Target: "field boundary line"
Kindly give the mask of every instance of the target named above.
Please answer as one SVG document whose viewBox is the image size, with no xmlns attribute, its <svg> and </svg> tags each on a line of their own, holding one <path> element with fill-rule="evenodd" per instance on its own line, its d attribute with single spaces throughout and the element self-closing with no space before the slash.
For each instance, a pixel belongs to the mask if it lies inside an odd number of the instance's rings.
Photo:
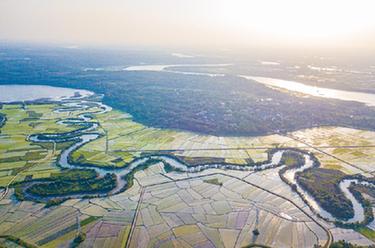
<svg viewBox="0 0 375 248">
<path fill-rule="evenodd" d="M 327 236 L 327 240 L 323 247 L 325 248 L 329 248 L 331 244 L 333 241 L 333 236 L 329 229 L 322 224 L 305 211 L 305 210 L 293 201 L 286 197 L 277 193 L 271 191 L 263 187 L 245 180 L 235 176 L 221 172 L 212 172 L 214 173 L 210 173 L 203 175 L 199 175 L 187 177 L 188 178 L 174 179 L 173 181 L 169 182 L 156 183 L 145 186 L 143 188 L 145 191 L 148 187 L 152 187 L 165 184 L 176 182 L 189 180 L 193 179 L 206 177 L 209 176 L 220 175 L 233 178 L 241 181 L 247 184 L 264 191 L 269 193 L 275 196 L 283 199 L 289 202 L 302 212 L 305 215 L 313 222 L 323 229 L 326 232 Z"/>
<path fill-rule="evenodd" d="M 126 248 L 130 247 L 130 245 L 134 231 L 138 217 L 139 212 L 140 208 L 141 205 L 143 200 L 143 195 L 145 190 L 144 188 L 146 187 L 141 186 L 141 190 L 140 195 L 135 212 L 131 227 L 129 234 L 127 238 L 126 244 L 125 246 Z"/>
</svg>

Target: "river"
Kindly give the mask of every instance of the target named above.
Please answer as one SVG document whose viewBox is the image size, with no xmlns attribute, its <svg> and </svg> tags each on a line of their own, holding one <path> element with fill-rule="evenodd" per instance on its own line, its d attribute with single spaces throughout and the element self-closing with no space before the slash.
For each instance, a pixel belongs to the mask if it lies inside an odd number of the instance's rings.
<svg viewBox="0 0 375 248">
<path fill-rule="evenodd" d="M 110 107 L 105 105 L 100 102 L 90 102 L 90 105 L 96 104 L 96 111 L 92 112 L 88 111 L 79 115 L 79 118 L 62 120 L 57 123 L 64 125 L 92 123 L 85 126 L 87 127 L 78 131 L 73 131 L 71 136 L 68 136 L 67 140 L 80 140 L 63 151 L 59 159 L 58 164 L 63 168 L 70 168 L 93 169 L 101 176 L 107 173 L 113 173 L 116 175 L 117 185 L 109 194 L 115 194 L 121 191 L 126 185 L 124 177 L 149 159 L 159 159 L 167 163 L 175 170 L 184 172 L 195 173 L 209 169 L 217 169 L 247 171 L 263 170 L 279 166 L 283 166 L 280 162 L 283 154 L 286 150 L 279 150 L 272 154 L 269 161 L 257 166 L 242 166 L 234 164 L 204 164 L 196 166 L 190 166 L 170 156 L 158 155 L 153 155 L 135 160 L 123 168 L 104 168 L 80 165 L 70 163 L 69 158 L 72 152 L 80 146 L 98 138 L 99 134 L 94 132 L 98 125 L 88 114 L 102 114 L 112 110 Z M 79 97 L 91 95 L 90 91 L 83 91 L 72 89 L 61 88 L 46 86 L 2 86 L 8 93 L 7 98 L 9 102 L 19 101 L 23 100 L 22 96 L 27 95 L 25 89 L 39 90 L 40 94 L 36 93 L 32 95 L 35 99 L 39 99 L 47 94 L 50 89 L 53 93 L 52 99 L 64 100 L 60 108 L 54 111 L 65 111 L 70 108 L 73 110 L 79 109 L 84 110 L 89 106 L 88 101 L 84 99 L 77 99 L 75 91 L 81 92 Z M 297 190 L 309 204 L 312 209 L 321 216 L 332 221 L 336 220 L 332 215 L 320 207 L 319 205 L 310 194 L 302 189 L 295 180 L 295 174 L 310 168 L 314 165 L 311 155 L 303 154 L 306 162 L 298 168 L 285 171 L 285 178 L 292 184 L 296 185 Z M 347 221 L 346 223 L 360 222 L 364 220 L 364 210 L 361 204 L 355 198 L 349 190 L 351 183 L 360 183 L 369 186 L 367 182 L 361 182 L 357 180 L 343 180 L 340 184 L 340 188 L 347 198 L 352 202 L 355 214 L 353 218 Z M 43 134 L 44 138 L 39 140 L 39 134 L 34 134 L 29 136 L 29 140 L 36 142 L 53 142 L 58 138 L 59 134 L 51 133 L 53 134 Z M 15 91 L 16 89 L 20 89 L 22 93 Z M 33 97 L 25 97 L 29 100 Z M 85 195 L 74 195 L 81 197 Z"/>
<path fill-rule="evenodd" d="M 253 76 L 249 75 L 237 75 L 237 76 L 253 81 L 257 82 L 270 87 L 275 88 L 285 89 L 291 92 L 296 92 L 312 96 L 325 98 L 336 99 L 346 101 L 354 101 L 358 102 L 363 103 L 369 106 L 375 106 L 375 94 L 351 91 L 340 90 L 320 87 L 313 86 L 294 81 L 280 79 L 274 78 Z M 166 64 L 160 65 L 141 65 L 131 66 L 124 69 L 126 71 L 154 71 L 159 72 L 161 71 L 181 74 L 209 76 L 213 77 L 218 76 L 225 76 L 225 74 L 215 73 L 184 71 L 183 68 L 186 67 L 222 67 L 232 65 L 230 64 Z M 178 67 L 178 70 L 168 70 L 172 67 Z"/>
<path fill-rule="evenodd" d="M 126 185 L 125 176 L 130 173 L 149 159 L 159 159 L 170 165 L 174 170 L 183 172 L 196 173 L 209 169 L 235 170 L 242 171 L 266 170 L 275 167 L 282 167 L 281 160 L 284 152 L 288 151 L 287 149 L 283 150 L 279 150 L 273 153 L 269 161 L 257 166 L 250 165 L 222 164 L 218 163 L 212 164 L 203 164 L 195 166 L 190 166 L 172 157 L 163 155 L 150 155 L 146 157 L 135 159 L 125 167 L 121 168 L 104 168 L 80 165 L 81 164 L 73 164 L 68 160 L 71 153 L 81 146 L 89 142 L 98 138 L 100 134 L 92 133 L 93 127 L 98 125 L 92 125 L 83 130 L 70 140 L 79 138 L 79 141 L 63 151 L 59 159 L 58 164 L 63 168 L 71 169 L 75 168 L 86 169 L 93 169 L 97 172 L 99 176 L 103 176 L 108 173 L 115 173 L 117 184 L 115 188 L 111 190 L 110 195 L 119 193 Z M 310 194 L 299 185 L 295 178 L 296 173 L 304 171 L 315 166 L 310 154 L 302 154 L 304 158 L 304 164 L 298 168 L 287 170 L 284 175 L 290 184 L 296 185 L 296 190 L 308 203 L 315 213 L 330 221 L 338 220 L 321 207 L 319 205 Z M 350 219 L 344 223 L 349 223 L 360 222 L 364 220 L 364 209 L 361 205 L 349 190 L 351 183 L 362 183 L 357 180 L 343 180 L 340 184 L 340 188 L 348 199 L 352 202 L 355 215 Z M 87 116 L 88 112 L 80 115 L 79 119 L 60 121 L 59 124 L 65 125 L 69 125 L 73 123 L 86 122 L 90 122 L 91 118 Z M 38 134 L 28 137 L 35 142 L 53 142 L 56 138 L 56 134 L 51 134 L 49 139 L 39 140 Z M 65 105 L 74 108 L 86 108 L 85 101 L 72 103 L 72 102 L 65 103 Z M 101 103 L 97 103 L 102 110 L 90 113 L 102 114 L 112 109 L 106 106 Z M 78 194 L 73 197 L 83 197 L 83 194 Z"/>
<path fill-rule="evenodd" d="M 123 69 L 125 71 L 149 71 L 162 72 L 160 71 L 179 74 L 188 75 L 208 76 L 212 77 L 225 76 L 225 74 L 219 73 L 196 72 L 191 71 L 175 70 L 168 70 L 168 68 L 177 67 L 225 67 L 230 65 L 232 64 L 168 64 L 160 64 L 156 65 L 144 65 L 130 66 Z"/>
<path fill-rule="evenodd" d="M 349 101 L 354 101 L 358 102 L 363 103 L 369 106 L 375 106 L 375 94 L 366 93 L 360 92 L 339 90 L 312 86 L 297 82 L 293 81 L 264 77 L 256 77 L 252 76 L 240 75 L 240 77 L 255 81 L 264 85 L 278 88 L 285 89 L 292 92 L 296 92 L 312 96 Z"/>
</svg>

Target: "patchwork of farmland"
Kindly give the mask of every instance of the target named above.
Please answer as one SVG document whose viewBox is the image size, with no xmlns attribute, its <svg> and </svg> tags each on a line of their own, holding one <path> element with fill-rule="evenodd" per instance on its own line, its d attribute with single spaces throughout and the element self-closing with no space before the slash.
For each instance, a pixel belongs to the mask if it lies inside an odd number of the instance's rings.
<svg viewBox="0 0 375 248">
<path fill-rule="evenodd" d="M 134 230 L 130 240 L 130 247 L 173 245 L 179 247 L 241 247 L 255 243 L 265 244 L 274 247 L 311 247 L 315 244 L 324 244 L 328 237 L 324 229 L 311 220 L 307 215 L 290 202 L 249 184 L 235 176 L 218 174 L 214 170 L 207 176 L 202 175 L 190 177 L 186 175 L 177 180 L 161 184 L 146 186 L 143 192 Z M 209 183 L 208 179 L 217 179 L 220 185 Z M 251 232 L 255 229 L 259 229 L 259 235 L 255 235 Z"/>
<path fill-rule="evenodd" d="M 0 186 L 5 186 L 12 182 L 24 180 L 27 177 L 38 178 L 49 177 L 50 173 L 60 170 L 55 166 L 56 158 L 64 147 L 62 144 L 56 146 L 55 151 L 52 144 L 46 145 L 32 143 L 27 140 L 28 136 L 35 133 L 44 133 L 67 132 L 76 128 L 60 125 L 56 123 L 59 119 L 68 117 L 69 113 L 57 113 L 53 111 L 55 106 L 48 104 L 36 104 L 24 106 L 24 105 L 11 104 L 9 105 L 4 105 L 0 112 L 6 116 L 7 120 L 5 124 L 1 129 L 0 138 Z"/>
<path fill-rule="evenodd" d="M 327 148 L 322 148 L 321 150 L 334 156 L 340 159 L 340 160 L 335 159 L 332 157 L 326 161 L 326 167 L 334 167 L 341 168 L 349 173 L 372 174 L 375 170 L 375 132 L 339 127 L 326 127 L 324 128 L 317 128 L 294 132 L 293 136 L 313 146 L 327 146 Z M 327 160 L 322 156 L 323 161 Z"/>
<path fill-rule="evenodd" d="M 240 180 L 239 175 L 226 175 L 220 174 L 220 170 L 213 170 L 198 174 L 165 173 L 161 165 L 156 165 L 136 174 L 136 182 L 132 188 L 125 192 L 108 198 L 68 200 L 60 206 L 45 209 L 43 204 L 27 202 L 15 202 L 11 200 L 11 193 L 0 202 L 0 235 L 14 235 L 29 243 L 44 247 L 54 247 L 58 245 L 68 245 L 77 233 L 79 227 L 87 234 L 83 245 L 93 247 L 115 247 L 124 246 L 127 241 L 129 247 L 140 247 L 166 244 L 182 245 L 188 247 L 196 245 L 204 245 L 220 247 L 240 247 L 254 242 L 272 245 L 276 247 L 289 247 L 293 245 L 308 247 L 317 243 L 324 244 L 328 238 L 326 232 L 303 212 L 290 202 Z M 216 185 L 205 181 L 211 178 L 217 179 L 223 185 Z M 256 237 L 251 236 L 252 230 L 257 227 L 261 233 Z M 135 217 L 135 225 L 131 232 L 132 222 Z M 272 222 L 272 231 L 268 228 Z M 300 239 L 301 234 L 305 239 Z"/>
<path fill-rule="evenodd" d="M 85 162 L 101 166 L 121 166 L 139 156 L 142 152 L 165 151 L 177 156 L 183 157 L 202 158 L 221 158 L 227 163 L 246 164 L 250 160 L 256 162 L 267 160 L 266 152 L 269 148 L 294 146 L 298 143 L 289 138 L 279 135 L 273 135 L 261 137 L 223 137 L 204 135 L 194 133 L 172 130 L 166 130 L 146 127 L 133 121 L 130 116 L 124 114 L 118 111 L 112 111 L 97 117 L 102 127 L 106 132 L 108 136 L 100 138 L 87 144 L 76 151 L 72 155 L 73 159 L 83 163 Z M 259 147 L 254 150 L 253 147 Z"/>
<path fill-rule="evenodd" d="M 228 163 L 240 164 L 246 164 L 250 161 L 259 162 L 267 159 L 266 151 L 270 148 L 294 147 L 313 152 L 318 158 L 324 168 L 338 169 L 350 174 L 362 173 L 369 176 L 374 171 L 375 151 L 375 132 L 354 129 L 337 127 L 323 127 L 298 131 L 285 135 L 273 135 L 257 137 L 221 137 L 171 130 L 166 130 L 146 127 L 133 121 L 129 115 L 116 111 L 112 111 L 98 117 L 103 129 L 108 133 L 108 139 L 102 137 L 84 146 L 72 154 L 73 158 L 79 161 L 101 166 L 123 166 L 144 152 L 150 152 L 162 150 L 185 159 L 193 158 L 189 162 L 194 163 L 194 159 L 205 158 L 219 158 Z"/>
<path fill-rule="evenodd" d="M 73 125 L 60 125 L 60 120 L 78 118 L 80 114 L 97 111 L 98 107 L 92 106 L 86 109 L 71 109 L 56 112 L 57 104 L 4 104 L 0 111 L 6 118 L 5 125 L 0 128 L 0 245 L 15 245 L 14 236 L 28 244 L 43 247 L 70 246 L 79 232 L 85 233 L 82 247 L 124 247 L 171 246 L 240 247 L 252 244 L 262 244 L 274 247 L 311 247 L 317 244 L 324 245 L 329 241 L 331 233 L 336 240 L 348 234 L 347 240 L 360 244 L 373 244 L 373 222 L 363 231 L 349 231 L 336 227 L 331 223 L 317 217 L 300 197 L 279 177 L 278 168 L 261 171 L 240 171 L 211 169 L 195 173 L 169 172 L 160 163 L 137 172 L 132 187 L 116 195 L 87 199 L 70 199 L 59 205 L 46 208 L 45 204 L 15 200 L 12 185 L 17 182 L 34 179 L 49 178 L 51 174 L 62 171 L 57 162 L 60 154 L 73 142 L 50 143 L 34 143 L 27 138 L 32 134 L 70 132 L 80 127 Z M 272 148 L 287 148 L 300 149 L 311 152 L 317 157 L 323 168 L 337 169 L 349 174 L 359 173 L 368 177 L 372 176 L 375 158 L 375 133 L 347 128 L 325 127 L 303 130 L 287 134 L 278 134 L 259 137 L 219 137 L 175 130 L 167 130 L 147 127 L 133 121 L 131 116 L 115 110 L 98 115 L 92 114 L 93 120 L 100 124 L 93 132 L 100 134 L 99 138 L 86 143 L 73 152 L 71 158 L 73 162 L 104 167 L 122 167 L 137 158 L 146 154 L 160 153 L 173 155 L 190 164 L 217 161 L 241 165 L 268 160 L 267 151 Z M 375 205 L 375 200 L 368 196 L 371 201 Z M 259 235 L 252 233 L 256 229 Z"/>
</svg>

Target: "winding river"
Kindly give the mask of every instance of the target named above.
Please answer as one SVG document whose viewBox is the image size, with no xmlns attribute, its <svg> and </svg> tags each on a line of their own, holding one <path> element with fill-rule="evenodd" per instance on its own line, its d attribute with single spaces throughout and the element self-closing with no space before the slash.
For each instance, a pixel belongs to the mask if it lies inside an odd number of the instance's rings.
<svg viewBox="0 0 375 248">
<path fill-rule="evenodd" d="M 217 169 L 247 171 L 264 170 L 276 167 L 280 167 L 284 166 L 281 162 L 283 154 L 288 150 L 278 150 L 270 154 L 270 159 L 262 164 L 256 166 L 252 165 L 220 164 L 221 163 L 209 164 L 203 164 L 195 166 L 190 166 L 175 158 L 165 155 L 151 155 L 134 160 L 125 167 L 121 168 L 104 168 L 71 163 L 69 159 L 71 153 L 81 146 L 101 136 L 94 131 L 100 124 L 92 120 L 91 114 L 99 115 L 111 111 L 111 107 L 105 105 L 100 102 L 90 102 L 84 99 L 77 100 L 73 98 L 67 99 L 65 97 L 60 107 L 54 111 L 85 110 L 91 107 L 95 106 L 97 110 L 92 112 L 87 111 L 79 115 L 78 118 L 69 118 L 57 122 L 62 125 L 68 125 L 75 124 L 83 127 L 69 133 L 57 134 L 34 134 L 29 136 L 29 140 L 35 142 L 49 142 L 76 141 L 74 144 L 62 152 L 59 158 L 58 164 L 63 168 L 74 169 L 72 168 L 87 169 L 94 169 L 98 174 L 101 177 L 108 173 L 115 173 L 117 186 L 105 195 L 111 195 L 119 193 L 125 188 L 126 184 L 124 177 L 133 171 L 149 159 L 157 159 L 171 166 L 174 170 L 184 172 L 195 173 L 209 169 Z M 290 169 L 285 172 L 284 176 L 289 183 L 296 186 L 296 190 L 307 202 L 314 212 L 326 219 L 332 221 L 338 220 L 329 213 L 319 206 L 319 205 L 310 194 L 301 188 L 295 178 L 296 173 L 304 171 L 314 166 L 312 155 L 300 152 L 305 161 L 303 165 L 294 169 Z M 346 197 L 352 202 L 355 214 L 351 219 L 344 223 L 362 222 L 364 219 L 364 210 L 362 206 L 349 190 L 350 184 L 356 183 L 374 187 L 374 185 L 364 182 L 352 179 L 345 179 L 339 185 Z M 77 194 L 66 197 L 80 197 L 89 195 L 91 194 Z"/>
<path fill-rule="evenodd" d="M 93 166 L 85 166 L 77 164 L 71 164 L 69 160 L 71 153 L 81 146 L 101 136 L 97 133 L 90 133 L 98 127 L 98 123 L 92 122 L 88 114 L 102 114 L 111 110 L 111 108 L 101 103 L 94 103 L 98 105 L 97 107 L 103 109 L 95 112 L 87 112 L 79 115 L 78 118 L 62 120 L 57 123 L 63 125 L 69 125 L 74 124 L 79 125 L 85 123 L 89 123 L 92 125 L 86 125 L 86 128 L 80 129 L 70 132 L 69 135 L 65 134 L 33 134 L 28 137 L 29 140 L 35 142 L 54 142 L 58 141 L 62 142 L 75 140 L 78 141 L 62 152 L 59 158 L 58 164 L 63 168 L 71 169 L 75 168 L 84 169 L 94 169 L 101 177 L 108 173 L 115 173 L 117 180 L 117 187 L 110 192 L 111 194 L 115 194 L 119 192 L 124 188 L 125 184 L 123 177 L 130 173 L 140 165 L 149 159 L 156 159 L 164 161 L 171 166 L 177 171 L 195 173 L 208 169 L 221 169 L 245 171 L 262 170 L 278 166 L 282 157 L 283 151 L 278 151 L 273 154 L 269 162 L 260 165 L 256 167 L 252 166 L 242 166 L 234 164 L 205 164 L 194 166 L 190 166 L 172 157 L 165 155 L 151 155 L 147 157 L 136 159 L 123 168 L 110 169 Z M 67 107 L 75 110 L 79 108 L 84 109 L 86 108 L 86 101 L 81 101 L 79 102 L 69 102 L 62 104 L 63 108 L 58 109 L 54 111 L 66 111 Z M 65 137 L 59 141 L 59 136 Z"/>
<path fill-rule="evenodd" d="M 354 101 L 358 102 L 363 103 L 369 106 L 375 106 L 375 94 L 351 91 L 339 90 L 327 88 L 312 86 L 304 84 L 299 82 L 293 81 L 274 78 L 254 76 L 248 75 L 237 75 L 237 76 L 274 88 L 278 88 L 285 89 L 291 92 L 296 92 L 312 96 L 325 98 L 336 99 L 346 101 Z M 218 76 L 223 76 L 226 74 L 220 74 L 201 72 L 188 72 L 183 70 L 184 67 L 224 67 L 232 64 L 192 64 L 194 65 L 186 64 L 166 64 L 162 65 L 141 65 L 131 66 L 122 70 L 129 71 L 154 71 L 158 72 L 162 71 L 166 72 L 182 74 L 195 75 L 209 76 L 213 77 Z M 167 69 L 174 67 L 179 69 L 177 70 L 173 70 Z"/>
<path fill-rule="evenodd" d="M 58 122 L 63 125 L 86 123 L 93 123 L 84 129 L 80 129 L 80 132 L 66 140 L 80 140 L 62 152 L 58 162 L 62 168 L 72 169 L 76 168 L 83 169 L 94 169 L 98 174 L 101 177 L 108 173 L 114 173 L 116 176 L 117 186 L 107 194 L 118 194 L 126 185 L 124 177 L 130 173 L 149 159 L 156 159 L 161 160 L 168 164 L 177 171 L 192 173 L 196 173 L 209 169 L 216 169 L 246 171 L 264 170 L 280 166 L 282 166 L 281 161 L 283 155 L 287 150 L 279 150 L 273 153 L 269 161 L 257 166 L 248 166 L 232 164 L 222 164 L 218 163 L 212 164 L 205 164 L 194 166 L 190 166 L 172 157 L 163 155 L 151 155 L 147 157 L 136 159 L 123 168 L 111 169 L 73 164 L 69 160 L 69 155 L 79 147 L 93 140 L 97 139 L 100 135 L 96 133 L 91 133 L 99 124 L 92 122 L 88 114 L 100 114 L 108 112 L 111 108 L 101 103 L 96 103 L 101 110 L 94 112 L 87 112 L 79 115 L 79 118 L 72 120 L 65 120 Z M 287 170 L 284 175 L 290 184 L 296 185 L 296 191 L 306 200 L 313 211 L 328 220 L 333 221 L 338 220 L 321 207 L 308 192 L 302 189 L 295 178 L 296 173 L 301 172 L 313 167 L 315 165 L 310 154 L 303 154 L 305 162 L 302 166 L 294 169 Z M 357 180 L 343 180 L 340 184 L 340 188 L 348 199 L 352 202 L 355 212 L 354 217 L 347 221 L 346 223 L 360 222 L 364 220 L 364 210 L 362 206 L 348 189 L 351 183 L 362 183 Z M 45 134 L 43 139 L 39 138 L 40 134 L 30 135 L 29 139 L 35 142 L 51 142 L 55 141 L 58 134 Z M 86 101 L 70 102 L 63 104 L 65 107 L 55 111 L 66 111 L 68 107 L 74 109 L 81 108 L 86 109 Z M 81 197 L 85 195 L 79 194 L 74 197 Z"/>
<path fill-rule="evenodd" d="M 288 180 L 289 183 L 296 186 L 296 190 L 304 199 L 313 210 L 317 214 L 318 214 L 325 219 L 331 221 L 337 221 L 338 219 L 333 216 L 329 212 L 324 209 L 317 203 L 312 195 L 301 187 L 297 181 L 295 176 L 297 172 L 302 172 L 313 167 L 314 163 L 310 155 L 304 154 L 305 161 L 304 165 L 297 168 L 288 170 L 284 173 L 284 177 Z M 347 223 L 353 223 L 360 222 L 364 221 L 365 217 L 364 213 L 364 209 L 362 205 L 354 196 L 348 188 L 353 184 L 360 184 L 372 187 L 375 185 L 369 183 L 365 181 L 360 181 L 356 179 L 345 179 L 340 182 L 339 186 L 341 190 L 344 194 L 351 202 L 353 206 L 354 212 L 354 216 L 348 220 L 342 222 Z"/>
</svg>

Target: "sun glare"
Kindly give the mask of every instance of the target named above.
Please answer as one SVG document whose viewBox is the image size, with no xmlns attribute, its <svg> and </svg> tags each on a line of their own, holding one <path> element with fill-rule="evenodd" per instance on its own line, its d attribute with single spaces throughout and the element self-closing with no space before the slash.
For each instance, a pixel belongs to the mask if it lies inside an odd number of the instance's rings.
<svg viewBox="0 0 375 248">
<path fill-rule="evenodd" d="M 357 33 L 375 30 L 375 17 L 372 12 L 375 8 L 375 1 L 367 0 L 317 0 L 313 1 L 301 0 L 264 0 L 260 1 L 242 0 L 231 1 L 223 0 L 220 2 L 221 20 L 227 28 L 239 29 L 243 32 L 254 32 L 280 38 L 304 40 L 311 38 L 318 39 L 326 41 L 332 39 L 353 35 Z"/>
</svg>

